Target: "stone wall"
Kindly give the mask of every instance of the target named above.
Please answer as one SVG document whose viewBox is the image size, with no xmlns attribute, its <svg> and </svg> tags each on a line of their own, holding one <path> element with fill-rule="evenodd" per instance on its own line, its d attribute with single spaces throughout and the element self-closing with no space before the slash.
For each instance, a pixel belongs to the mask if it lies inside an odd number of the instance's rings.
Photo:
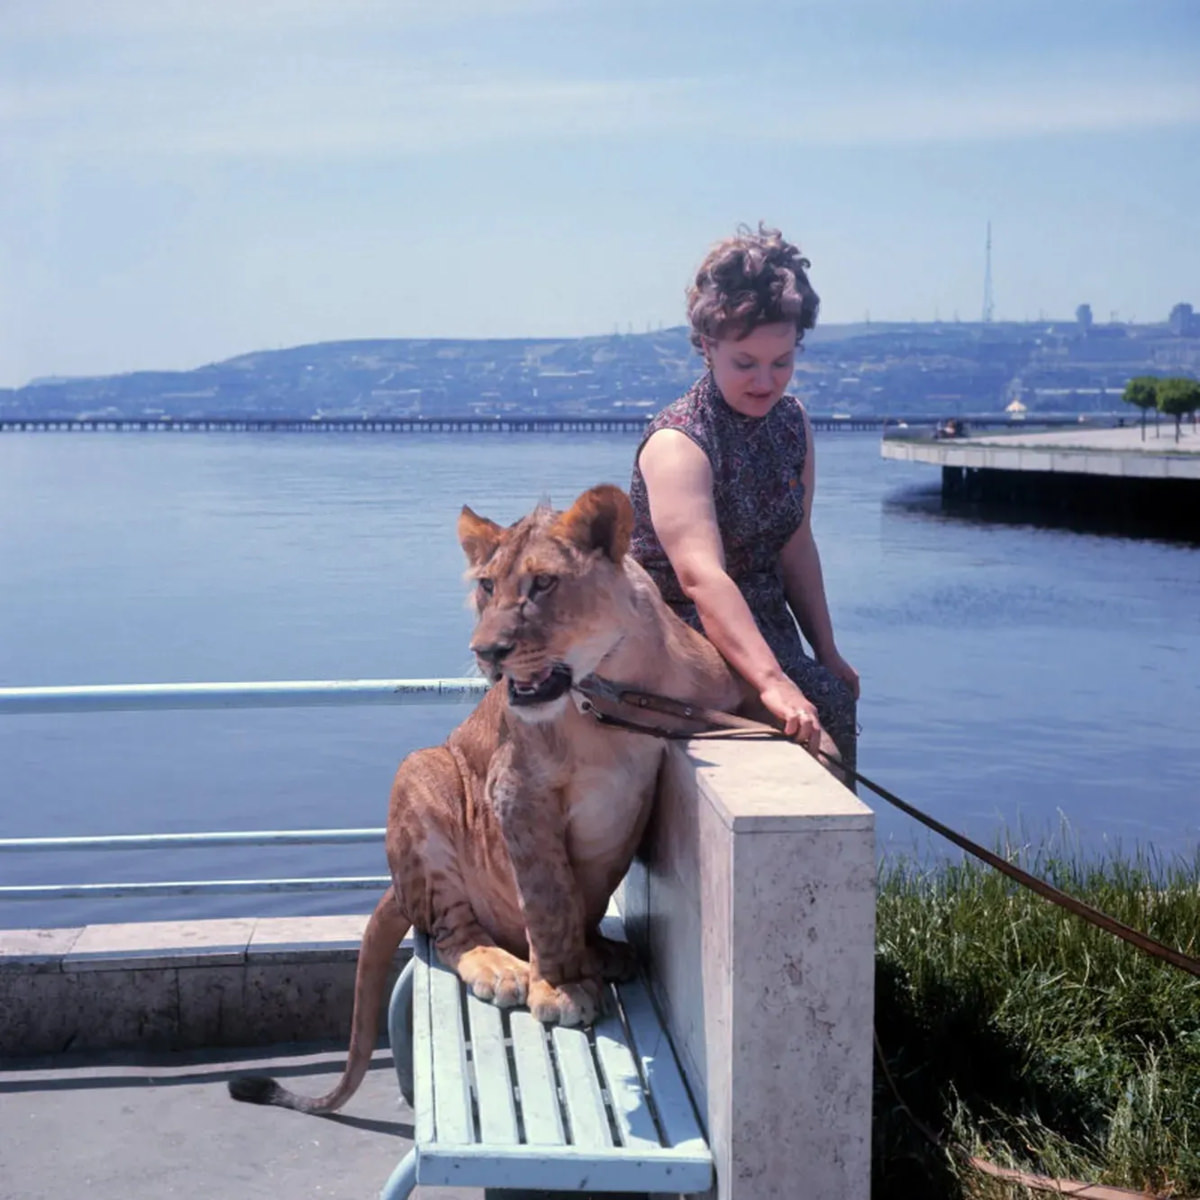
<svg viewBox="0 0 1200 1200">
<path fill-rule="evenodd" d="M 873 813 L 797 746 L 781 742 L 699 741 L 671 748 L 656 816 L 642 857 L 623 885 L 620 902 L 630 937 L 644 949 L 658 1001 L 697 1102 L 716 1157 L 719 1200 L 850 1198 L 869 1196 L 872 1062 L 875 868 Z"/>
<path fill-rule="evenodd" d="M 240 919 L 89 926 L 75 929 L 0 930 L 0 1058 L 88 1049 L 244 1046 L 347 1037 L 353 1001 L 355 963 L 366 915 L 341 917 Z M 402 962 L 412 950 L 407 942 L 397 960 Z"/>
</svg>

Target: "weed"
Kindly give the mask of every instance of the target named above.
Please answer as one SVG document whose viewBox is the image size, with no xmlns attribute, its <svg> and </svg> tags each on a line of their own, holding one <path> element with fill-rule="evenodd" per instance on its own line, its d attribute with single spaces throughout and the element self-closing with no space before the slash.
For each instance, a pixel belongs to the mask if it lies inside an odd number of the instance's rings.
<svg viewBox="0 0 1200 1200">
<path fill-rule="evenodd" d="M 880 1045 L 902 1102 L 941 1139 L 942 1149 L 921 1135 L 878 1068 L 875 1086 L 873 1193 L 876 1200 L 922 1196 L 990 1198 L 1028 1194 L 1021 1188 L 982 1178 L 945 1147 L 957 1146 L 999 1163 L 1037 1172 L 1180 1195 L 1200 1194 L 1200 980 L 1158 961 L 1020 888 L 993 870 L 972 861 L 942 860 L 930 866 L 902 858 L 881 865 L 877 913 L 876 1026 Z M 1007 845 L 999 852 L 1075 896 L 1189 954 L 1200 954 L 1200 859 L 1168 861 L 1145 849 L 1089 861 L 1061 854 L 1050 844 L 1037 848 Z"/>
</svg>

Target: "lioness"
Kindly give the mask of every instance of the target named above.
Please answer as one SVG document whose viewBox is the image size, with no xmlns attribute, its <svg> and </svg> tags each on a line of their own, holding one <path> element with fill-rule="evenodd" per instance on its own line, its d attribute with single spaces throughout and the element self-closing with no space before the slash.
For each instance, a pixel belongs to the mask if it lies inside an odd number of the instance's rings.
<svg viewBox="0 0 1200 1200">
<path fill-rule="evenodd" d="M 600 725 L 572 699 L 572 683 L 593 674 L 709 707 L 732 708 L 742 697 L 741 683 L 710 644 L 668 609 L 650 578 L 627 554 L 633 518 L 628 497 L 615 486 L 601 485 L 583 493 L 566 513 L 542 506 L 506 530 L 464 507 L 457 528 L 474 583 L 478 619 L 470 647 L 494 686 L 443 746 L 413 752 L 400 764 L 390 796 L 385 849 L 393 881 L 368 921 L 359 955 L 349 1058 L 342 1078 L 328 1095 L 309 1100 L 262 1076 L 230 1082 L 235 1098 L 314 1112 L 335 1111 L 358 1089 L 375 1045 L 382 995 L 393 955 L 410 924 L 434 937 L 439 956 L 479 996 L 502 1006 L 526 1004 L 541 1021 L 589 1025 L 597 1015 L 603 979 L 627 977 L 632 967 L 624 947 L 601 937 L 597 927 L 646 827 L 664 743 L 653 737 Z"/>
</svg>

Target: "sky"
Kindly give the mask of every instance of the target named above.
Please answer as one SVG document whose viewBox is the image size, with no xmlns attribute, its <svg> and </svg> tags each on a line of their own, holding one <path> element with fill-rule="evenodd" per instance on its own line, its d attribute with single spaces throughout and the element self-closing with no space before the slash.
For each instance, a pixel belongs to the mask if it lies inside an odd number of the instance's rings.
<svg viewBox="0 0 1200 1200">
<path fill-rule="evenodd" d="M 682 324 L 685 286 L 708 247 L 743 223 L 777 226 L 809 256 L 825 322 L 981 318 L 987 229 L 990 220 L 996 319 L 1071 318 L 1078 303 L 1091 303 L 1097 320 L 1162 320 L 1179 300 L 1200 306 L 1200 1 L 1172 0 L 328 0 L 0 0 L 0 388 L 42 377 L 190 368 L 250 351 L 348 338 L 578 336 Z"/>
</svg>

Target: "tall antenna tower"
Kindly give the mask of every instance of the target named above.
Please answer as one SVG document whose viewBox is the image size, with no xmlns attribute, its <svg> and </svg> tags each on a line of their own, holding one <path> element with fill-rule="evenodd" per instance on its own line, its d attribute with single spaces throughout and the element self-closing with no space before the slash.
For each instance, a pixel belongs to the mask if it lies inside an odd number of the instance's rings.
<svg viewBox="0 0 1200 1200">
<path fill-rule="evenodd" d="M 983 304 L 982 315 L 982 323 L 987 324 L 992 323 L 994 308 L 992 282 L 991 257 L 992 242 L 991 233 L 991 224 L 989 219 L 987 225 L 985 267 Z"/>
</svg>

